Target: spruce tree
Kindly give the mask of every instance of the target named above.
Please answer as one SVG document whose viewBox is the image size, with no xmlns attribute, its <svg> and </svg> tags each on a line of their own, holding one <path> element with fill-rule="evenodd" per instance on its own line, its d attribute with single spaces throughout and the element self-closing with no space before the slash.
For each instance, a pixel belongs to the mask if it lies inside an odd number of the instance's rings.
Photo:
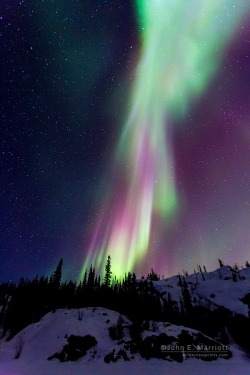
<svg viewBox="0 0 250 375">
<path fill-rule="evenodd" d="M 192 309 L 192 305 L 191 296 L 189 291 L 187 282 L 186 282 L 185 278 L 183 278 L 182 293 L 183 300 L 184 306 L 186 313 L 190 313 L 190 312 Z"/>
<path fill-rule="evenodd" d="M 181 287 L 182 287 L 182 278 L 180 274 L 178 274 L 178 284 L 177 285 Z"/>
<path fill-rule="evenodd" d="M 92 267 L 92 263 L 90 266 L 88 277 L 87 283 L 87 287 L 91 289 L 94 288 L 95 280 L 95 268 Z"/>
<path fill-rule="evenodd" d="M 218 259 L 219 265 L 221 269 L 224 265 L 221 259 Z"/>
<path fill-rule="evenodd" d="M 51 276 L 50 279 L 50 284 L 54 286 L 55 287 L 59 288 L 60 286 L 62 275 L 63 258 L 62 260 L 61 258 L 55 270 Z"/>
<path fill-rule="evenodd" d="M 110 254 L 107 259 L 107 261 L 105 267 L 105 268 L 104 284 L 106 287 L 110 287 L 111 281 L 111 274 L 112 276 L 111 267 L 111 259 Z"/>
</svg>

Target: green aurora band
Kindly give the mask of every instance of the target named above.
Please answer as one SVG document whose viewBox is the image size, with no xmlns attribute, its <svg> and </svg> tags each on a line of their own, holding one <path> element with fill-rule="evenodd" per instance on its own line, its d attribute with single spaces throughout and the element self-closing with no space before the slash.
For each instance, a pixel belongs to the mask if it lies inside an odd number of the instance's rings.
<svg viewBox="0 0 250 375">
<path fill-rule="evenodd" d="M 103 273 L 107 256 L 111 255 L 113 275 L 120 278 L 126 273 L 135 269 L 145 269 L 145 261 L 151 246 L 156 246 L 163 225 L 156 225 L 160 221 L 171 226 L 181 208 L 176 187 L 171 137 L 171 128 L 175 119 L 184 118 L 193 101 L 204 92 L 218 68 L 223 51 L 236 31 L 244 14 L 250 9 L 250 1 L 238 0 L 137 0 L 138 15 L 142 37 L 141 49 L 134 82 L 131 89 L 130 110 L 115 156 L 113 168 L 116 172 L 109 190 L 105 194 L 108 200 L 103 207 L 92 232 L 87 256 L 81 274 L 81 279 L 87 268 L 92 264 L 98 272 Z"/>
</svg>

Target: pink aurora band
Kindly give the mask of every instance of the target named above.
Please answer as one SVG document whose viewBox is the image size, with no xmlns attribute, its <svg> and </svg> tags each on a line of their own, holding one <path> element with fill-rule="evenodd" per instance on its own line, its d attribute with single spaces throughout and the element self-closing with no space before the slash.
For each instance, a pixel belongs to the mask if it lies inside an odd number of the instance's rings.
<svg viewBox="0 0 250 375">
<path fill-rule="evenodd" d="M 203 93 L 218 67 L 223 51 L 238 28 L 241 18 L 250 8 L 249 1 L 227 0 L 214 1 L 208 0 L 137 0 L 138 16 L 142 32 L 142 42 L 135 76 L 130 95 L 130 111 L 114 157 L 114 162 L 112 167 L 113 175 L 109 178 L 110 186 L 104 193 L 104 202 L 96 222 L 92 227 L 88 249 L 81 276 L 91 265 L 102 274 L 107 257 L 111 255 L 113 275 L 120 278 L 126 273 L 135 270 L 141 272 L 149 267 L 149 260 L 154 261 L 163 231 L 178 219 L 178 214 L 182 209 L 175 184 L 175 175 L 171 136 L 171 128 L 176 118 L 185 118 L 188 109 L 196 98 Z M 164 261 L 167 265 L 168 256 L 167 248 Z"/>
</svg>

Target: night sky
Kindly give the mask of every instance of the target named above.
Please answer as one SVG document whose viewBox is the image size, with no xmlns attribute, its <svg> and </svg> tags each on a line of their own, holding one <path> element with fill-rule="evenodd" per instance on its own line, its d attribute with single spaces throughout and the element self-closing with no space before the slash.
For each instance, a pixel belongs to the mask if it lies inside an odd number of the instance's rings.
<svg viewBox="0 0 250 375">
<path fill-rule="evenodd" d="M 137 22 L 134 1 L 101 0 L 43 0 L 3 0 L 0 5 L 1 67 L 1 151 L 0 155 L 1 175 L 0 202 L 0 281 L 51 273 L 60 259 L 64 258 L 64 277 L 75 279 L 79 277 L 88 249 L 88 238 L 106 200 L 111 200 L 107 193 L 107 181 L 113 180 L 116 170 L 112 161 L 130 105 L 129 91 L 132 84 L 140 47 L 140 27 Z M 172 121 L 173 156 L 180 208 L 170 226 L 161 222 L 161 234 L 156 247 L 152 247 L 144 262 L 137 269 L 145 274 L 153 267 L 155 271 L 166 276 L 185 270 L 192 271 L 200 263 L 210 269 L 217 267 L 219 257 L 226 263 L 243 265 L 250 256 L 250 33 L 249 14 L 246 14 L 221 59 L 219 68 L 205 91 L 193 102 L 184 118 Z"/>
</svg>

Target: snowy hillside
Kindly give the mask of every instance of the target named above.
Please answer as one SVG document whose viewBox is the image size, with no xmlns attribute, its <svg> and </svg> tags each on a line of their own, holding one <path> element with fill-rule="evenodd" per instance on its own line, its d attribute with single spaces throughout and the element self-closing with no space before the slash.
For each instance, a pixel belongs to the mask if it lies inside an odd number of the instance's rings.
<svg viewBox="0 0 250 375">
<path fill-rule="evenodd" d="M 18 298 L 18 292 L 2 293 L 3 306 L 2 311 L 2 322 L 6 318 L 15 323 L 21 312 L 23 321 L 29 316 L 27 322 L 38 321 L 29 325 L 13 337 L 10 331 L 3 330 L 4 336 L 0 341 L 0 375 L 76 375 L 84 373 L 92 375 L 104 375 L 116 373 L 117 375 L 138 374 L 206 374 L 216 373 L 221 374 L 249 374 L 250 358 L 246 353 L 250 352 L 249 340 L 250 330 L 249 318 L 250 298 L 250 267 L 239 270 L 226 265 L 212 272 L 207 272 L 204 267 L 192 275 L 174 276 L 164 280 L 153 281 L 153 289 L 152 283 L 146 280 L 126 279 L 120 290 L 123 297 L 119 297 L 117 290 L 99 287 L 99 292 L 93 301 L 101 300 L 104 305 L 110 302 L 102 298 L 112 298 L 112 303 L 116 302 L 117 310 L 128 311 L 133 314 L 133 322 L 124 315 L 103 307 L 88 307 L 77 309 L 56 308 L 42 317 L 39 307 L 46 308 L 46 300 L 50 285 L 44 278 L 21 285 L 18 290 L 28 290 L 27 294 L 20 294 L 22 303 L 18 305 L 13 304 Z M 71 294 L 67 294 L 67 290 L 58 284 L 58 293 L 61 293 L 61 303 L 71 296 L 77 296 L 78 287 L 71 283 Z M 45 298 L 43 304 L 32 305 L 34 297 L 39 299 Z M 89 295 L 86 288 L 80 296 L 85 303 Z M 40 314 L 30 320 L 32 316 L 29 309 Z M 30 284 L 37 293 L 29 294 Z M 11 315 L 13 308 L 16 313 Z M 40 291 L 47 291 L 42 295 Z M 8 336 L 11 340 L 5 341 Z"/>
<path fill-rule="evenodd" d="M 61 309 L 53 313 L 49 313 L 42 318 L 40 322 L 32 324 L 27 327 L 18 334 L 9 342 L 2 340 L 0 347 L 0 375 L 76 375 L 86 373 L 92 375 L 103 375 L 116 373 L 117 375 L 138 374 L 190 374 L 210 374 L 216 370 L 216 374 L 234 374 L 239 371 L 243 374 L 249 374 L 249 359 L 234 346 L 229 347 L 233 357 L 229 359 L 219 358 L 211 362 L 206 362 L 196 358 L 187 358 L 181 355 L 180 361 L 176 361 L 172 358 L 158 359 L 153 358 L 149 360 L 142 358 L 138 352 L 131 353 L 130 320 L 116 312 L 101 308 L 85 308 L 80 310 L 75 309 L 69 310 Z M 154 339 L 161 336 L 167 338 L 174 343 L 180 343 L 180 338 L 183 333 L 195 342 L 204 343 L 215 343 L 215 341 L 208 338 L 195 330 L 167 323 L 150 321 L 142 332 L 143 339 Z M 82 336 L 90 335 L 96 338 L 97 344 L 86 352 L 86 355 L 74 362 L 61 362 L 57 359 L 47 360 L 54 354 L 61 351 L 66 344 L 68 339 L 71 335 Z M 120 319 L 123 333 L 122 339 L 110 339 L 110 327 L 114 327 Z M 117 360 L 116 363 L 105 361 L 106 356 L 113 352 Z M 14 358 L 21 344 L 20 358 Z"/>
<path fill-rule="evenodd" d="M 212 272 L 198 272 L 185 277 L 193 301 L 197 301 L 197 303 L 206 306 L 222 306 L 233 312 L 247 316 L 248 316 L 248 308 L 247 304 L 241 301 L 250 291 L 250 267 L 245 269 L 237 270 L 229 266 L 224 266 Z M 182 289 L 179 283 L 179 276 L 174 276 L 167 279 L 153 282 L 155 287 L 165 298 L 170 293 L 173 300 L 179 302 L 182 295 Z"/>
</svg>

